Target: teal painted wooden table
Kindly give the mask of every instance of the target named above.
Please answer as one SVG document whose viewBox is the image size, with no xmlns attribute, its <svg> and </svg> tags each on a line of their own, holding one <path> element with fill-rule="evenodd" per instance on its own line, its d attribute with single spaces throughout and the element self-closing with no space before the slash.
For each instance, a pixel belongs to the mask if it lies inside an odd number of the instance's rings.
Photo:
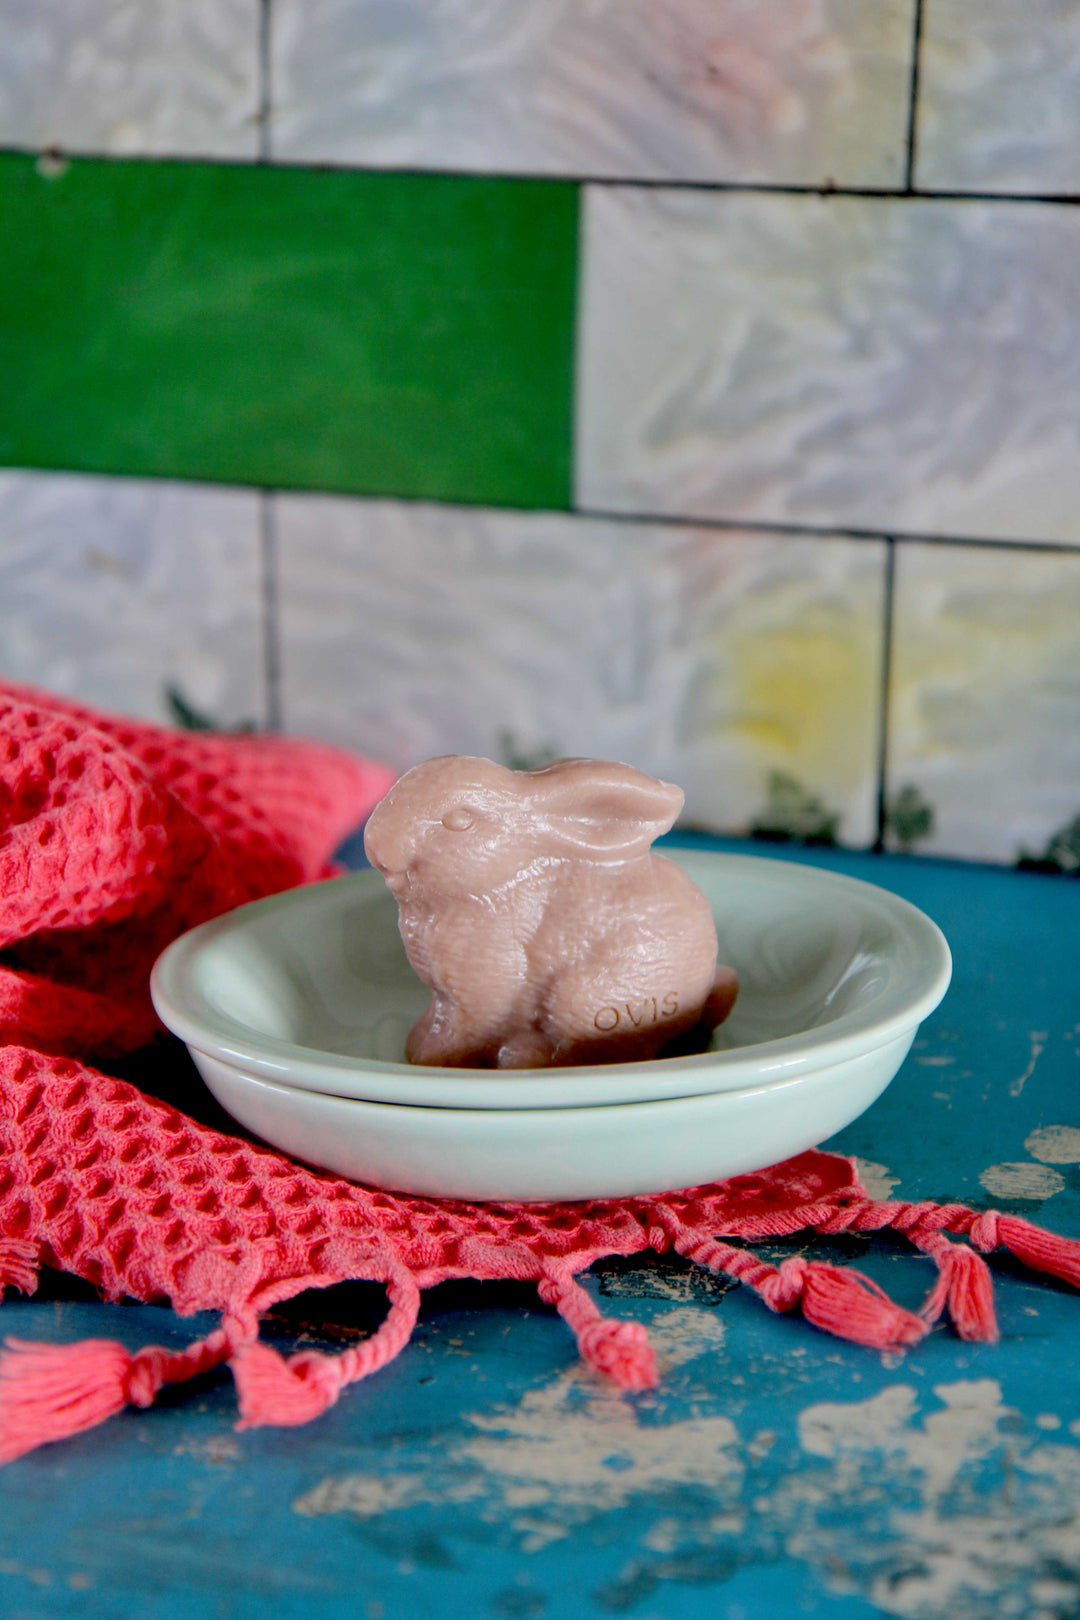
<svg viewBox="0 0 1080 1620">
<path fill-rule="evenodd" d="M 319 1616 L 321 1620 L 474 1619 L 754 1620 L 775 1616 L 1065 1620 L 1080 1611 L 1080 1296 L 997 1258 L 994 1263 L 1001 1345 L 966 1346 L 944 1325 L 902 1360 L 841 1343 L 678 1260 L 650 1258 L 600 1265 L 586 1281 L 611 1312 L 647 1322 L 665 1371 L 659 1390 L 619 1395 L 577 1362 L 569 1331 L 526 1287 L 449 1285 L 428 1295 L 413 1344 L 309 1428 L 235 1433 L 232 1381 L 222 1372 L 79 1438 L 26 1457 L 0 1472 L 0 1611 L 4 1616 L 147 1617 Z M 930 913 L 954 947 L 955 981 L 893 1084 L 869 1112 L 828 1145 L 866 1160 L 872 1190 L 1013 1210 L 1080 1237 L 1080 882 L 914 859 L 780 851 L 890 887 Z M 188 1343 L 193 1327 L 158 1307 L 100 1305 L 83 1286 L 51 1278 L 46 1297 L 3 1304 L 5 1330 L 26 1338 L 120 1337 L 127 1345 Z M 301 1343 L 336 1348 L 382 1315 L 382 1290 L 350 1285 L 276 1311 L 264 1333 L 283 1350 Z M 814 1254 L 855 1264 L 914 1307 L 931 1284 L 932 1264 L 888 1237 L 813 1243 Z M 156 1061 L 139 1082 L 212 1118 L 192 1070 Z"/>
</svg>

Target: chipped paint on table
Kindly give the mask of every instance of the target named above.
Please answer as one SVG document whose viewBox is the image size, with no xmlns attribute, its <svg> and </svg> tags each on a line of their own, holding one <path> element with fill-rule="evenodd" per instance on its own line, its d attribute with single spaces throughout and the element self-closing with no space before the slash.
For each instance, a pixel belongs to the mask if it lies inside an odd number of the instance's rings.
<svg viewBox="0 0 1080 1620">
<path fill-rule="evenodd" d="M 308 1616 L 408 1620 L 419 1614 L 499 1620 L 751 1620 L 782 1613 L 845 1620 L 888 1614 L 911 1620 L 1066 1620 L 1080 1607 L 1080 1300 L 1066 1288 L 995 1261 L 1001 1345 L 967 1346 L 942 1326 L 904 1359 L 833 1341 L 795 1317 L 773 1317 L 745 1290 L 670 1256 L 603 1261 L 586 1280 L 610 1312 L 647 1323 L 663 1370 L 659 1390 L 621 1395 L 576 1361 L 566 1326 L 523 1285 L 449 1284 L 428 1296 L 415 1339 L 399 1359 L 307 1428 L 234 1433 L 235 1395 L 222 1372 L 76 1440 L 26 1457 L 0 1473 L 0 1615 L 77 1617 Z M 817 851 L 812 860 L 901 891 L 941 923 L 955 950 L 955 982 L 886 1095 L 832 1144 L 858 1156 L 873 1191 L 1006 1207 L 1080 1236 L 1080 1010 L 1075 980 L 1080 886 L 1071 880 L 928 861 Z M 98 1305 L 83 1286 L 58 1280 L 44 1299 L 3 1305 L 7 1332 L 59 1340 L 114 1334 L 129 1344 L 187 1341 L 193 1328 L 163 1309 Z M 278 1346 L 331 1345 L 370 1329 L 384 1308 L 380 1290 L 357 1284 L 306 1297 L 274 1312 L 265 1332 Z M 858 1266 L 911 1306 L 929 1286 L 931 1263 L 887 1238 L 815 1239 L 815 1254 Z M 800 1247 L 795 1241 L 762 1247 L 772 1258 Z"/>
</svg>

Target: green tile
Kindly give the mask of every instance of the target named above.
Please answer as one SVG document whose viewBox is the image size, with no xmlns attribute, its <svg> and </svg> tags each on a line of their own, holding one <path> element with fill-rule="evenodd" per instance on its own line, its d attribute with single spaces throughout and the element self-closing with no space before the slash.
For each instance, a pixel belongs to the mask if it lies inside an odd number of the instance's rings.
<svg viewBox="0 0 1080 1620">
<path fill-rule="evenodd" d="M 29 157 L 0 155 L 0 463 L 546 507 L 569 504 L 573 333 L 577 239 L 577 188 L 567 183 L 204 164 L 78 160 L 50 178 Z"/>
</svg>

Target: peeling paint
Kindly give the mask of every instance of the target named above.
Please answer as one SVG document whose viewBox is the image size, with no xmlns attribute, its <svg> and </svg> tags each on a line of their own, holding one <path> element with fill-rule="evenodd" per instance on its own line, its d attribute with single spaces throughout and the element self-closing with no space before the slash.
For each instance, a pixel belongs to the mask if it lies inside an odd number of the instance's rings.
<svg viewBox="0 0 1080 1620">
<path fill-rule="evenodd" d="M 785 1542 L 789 1553 L 817 1564 L 832 1587 L 859 1593 L 886 1612 L 913 1620 L 995 1620 L 1002 1614 L 1037 1614 L 1044 1620 L 1073 1615 L 1080 1600 L 1080 1521 L 1077 1516 L 1080 1448 L 1027 1439 L 1017 1413 L 1003 1404 L 997 1381 L 985 1379 L 935 1386 L 942 1409 L 922 1416 L 914 1387 L 896 1384 L 866 1402 L 813 1406 L 799 1420 L 804 1449 L 829 1464 L 823 1475 L 794 1474 L 785 1484 L 776 1510 L 782 1519 L 798 1520 Z M 1056 1597 L 1050 1603 L 1035 1590 L 1056 1582 Z"/>
<path fill-rule="evenodd" d="M 294 1511 L 307 1517 L 342 1514 L 365 1519 L 421 1503 L 471 1500 L 497 1485 L 502 1507 L 512 1512 L 525 1549 L 533 1551 L 567 1534 L 574 1524 L 596 1512 L 615 1509 L 640 1492 L 693 1477 L 712 1484 L 732 1465 L 726 1453 L 738 1438 L 728 1418 L 699 1419 L 662 1427 L 641 1425 L 635 1405 L 579 1363 L 539 1388 L 528 1392 L 517 1405 L 471 1415 L 467 1420 L 479 1434 L 465 1437 L 448 1455 L 446 1468 L 438 1472 L 357 1473 L 328 1477 L 293 1502 Z M 720 1347 L 724 1327 L 709 1309 L 670 1309 L 652 1329 L 651 1337 L 661 1365 L 670 1369 Z"/>
<path fill-rule="evenodd" d="M 722 1584 L 746 1560 L 789 1558 L 807 1565 L 828 1589 L 864 1600 L 901 1620 L 995 1620 L 1006 1615 L 1071 1620 L 1080 1606 L 1080 1446 L 1066 1441 L 1062 1420 L 1048 1411 L 1029 1421 L 1004 1402 L 999 1383 L 990 1377 L 937 1384 L 929 1396 L 907 1382 L 891 1383 L 865 1400 L 816 1402 L 799 1413 L 795 1431 L 758 1430 L 745 1440 L 730 1417 L 715 1411 L 664 1422 L 662 1409 L 611 1390 L 586 1368 L 573 1365 L 512 1403 L 466 1417 L 466 1429 L 431 1468 L 329 1477 L 294 1501 L 294 1510 L 307 1517 L 340 1514 L 366 1520 L 418 1505 L 476 1501 L 482 1520 L 512 1536 L 523 1554 L 537 1554 L 630 1505 L 647 1518 L 636 1556 L 606 1593 L 593 1594 L 602 1607 L 624 1609 L 662 1583 Z M 661 1311 L 651 1325 L 661 1356 L 670 1367 L 717 1351 L 724 1333 L 715 1311 L 682 1306 Z M 1080 1440 L 1080 1419 L 1067 1432 Z"/>
<path fill-rule="evenodd" d="M 1066 1125 L 1051 1124 L 1034 1130 L 1025 1138 L 1024 1147 L 1033 1157 L 1045 1164 L 1063 1164 L 1080 1163 L 1080 1128 Z"/>
<path fill-rule="evenodd" d="M 707 1309 L 696 1307 L 684 1307 L 666 1312 L 650 1325 L 649 1334 L 658 1362 L 663 1370 L 668 1370 L 719 1350 L 724 1342 L 725 1330 L 722 1320 Z"/>
<path fill-rule="evenodd" d="M 575 1527 L 601 1513 L 618 1510 L 635 1498 L 690 1484 L 706 1487 L 733 1510 L 745 1475 L 734 1424 L 720 1414 L 663 1425 L 642 1425 L 633 1409 L 620 1399 L 597 1394 L 575 1411 L 558 1390 L 550 1389 L 512 1409 L 476 1421 L 486 1432 L 462 1446 L 461 1454 L 476 1463 L 497 1486 L 505 1507 L 530 1516 L 518 1525 L 524 1532 L 524 1550 L 531 1551 L 567 1535 Z"/>
<path fill-rule="evenodd" d="M 1042 1165 L 1023 1162 L 1008 1162 L 989 1166 L 979 1174 L 979 1182 L 991 1195 L 998 1198 L 1043 1201 L 1061 1191 L 1065 1185 L 1065 1180 L 1057 1171 Z"/>
<path fill-rule="evenodd" d="M 189 1457 L 214 1465 L 229 1464 L 239 1461 L 242 1456 L 242 1450 L 237 1440 L 230 1434 L 217 1434 L 205 1439 L 189 1439 L 181 1442 L 173 1448 L 173 1455 Z"/>
<path fill-rule="evenodd" d="M 395 1475 L 353 1472 L 339 1476 L 329 1476 L 292 1503 L 293 1511 L 304 1517 L 317 1517 L 340 1514 L 362 1519 L 375 1518 L 393 1510 L 435 1501 L 458 1502 L 469 1500 L 481 1493 L 479 1481 L 448 1482 L 444 1474 L 435 1487 L 432 1475 L 418 1472 L 403 1472 Z"/>
<path fill-rule="evenodd" d="M 735 1506 L 744 1471 L 734 1424 L 724 1415 L 696 1417 L 663 1425 L 644 1422 L 635 1404 L 581 1366 L 574 1366 L 547 1385 L 528 1393 L 515 1406 L 473 1416 L 469 1421 L 481 1432 L 457 1448 L 456 1459 L 473 1461 L 496 1487 L 506 1508 L 529 1515 L 516 1521 L 526 1551 L 536 1551 L 598 1513 L 616 1510 L 636 1497 L 680 1485 L 700 1484 L 722 1494 L 725 1507 Z M 717 1348 L 723 1340 L 723 1325 L 711 1311 L 688 1307 L 669 1311 L 651 1326 L 650 1335 L 661 1366 L 667 1370 Z"/>
<path fill-rule="evenodd" d="M 1038 1060 L 1045 1048 L 1049 1033 L 1045 1031 L 1029 1031 L 1029 1040 L 1031 1044 L 1031 1049 L 1028 1063 L 1023 1072 L 1009 1084 L 1009 1095 L 1014 1098 L 1019 1097 L 1022 1093 L 1025 1085 L 1034 1072 Z"/>
<path fill-rule="evenodd" d="M 715 1307 L 732 1288 L 739 1286 L 735 1279 L 690 1263 L 680 1269 L 671 1256 L 665 1256 L 662 1264 L 643 1263 L 643 1256 L 633 1256 L 633 1264 L 625 1265 L 616 1259 L 595 1263 L 590 1272 L 602 1296 L 609 1298 L 661 1300 L 672 1305 L 702 1304 Z"/>
<path fill-rule="evenodd" d="M 886 1165 L 853 1156 L 859 1179 L 870 1197 L 879 1200 L 889 1200 L 895 1188 L 900 1185 L 900 1178 L 891 1174 Z"/>
<path fill-rule="evenodd" d="M 734 1453 L 738 1437 L 732 1422 L 720 1415 L 666 1425 L 644 1424 L 634 1403 L 581 1363 L 575 1363 L 549 1382 L 527 1392 L 517 1404 L 466 1417 L 474 1432 L 450 1449 L 444 1469 L 421 1472 L 355 1472 L 326 1478 L 294 1500 L 292 1509 L 305 1518 L 341 1514 L 365 1520 L 422 1503 L 466 1502 L 496 1489 L 502 1508 L 511 1511 L 525 1551 L 537 1551 L 596 1513 L 616 1509 L 637 1495 L 668 1485 L 692 1482 L 715 1486 L 723 1477 L 733 1480 L 736 1493 L 742 1467 Z M 725 1329 L 714 1311 L 693 1306 L 666 1310 L 650 1327 L 650 1339 L 663 1372 L 720 1349 Z"/>
</svg>

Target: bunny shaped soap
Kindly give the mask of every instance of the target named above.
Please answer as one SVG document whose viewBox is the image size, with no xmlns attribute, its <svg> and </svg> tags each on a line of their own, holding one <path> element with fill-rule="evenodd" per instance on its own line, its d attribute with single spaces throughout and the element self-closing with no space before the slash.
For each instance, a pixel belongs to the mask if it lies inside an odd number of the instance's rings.
<svg viewBox="0 0 1080 1620">
<path fill-rule="evenodd" d="M 410 963 L 434 994 L 430 1005 L 411 1030 L 405 1054 L 416 1065 L 528 1068 L 653 1058 L 672 1042 L 720 1023 L 734 1003 L 738 983 L 732 969 L 717 966 L 717 939 L 709 903 L 680 867 L 651 851 L 652 840 L 671 827 L 683 804 L 682 790 L 621 763 L 566 758 L 532 771 L 516 771 L 482 758 L 447 756 L 427 761 L 404 774 L 376 808 L 367 823 L 364 849 L 398 901 L 400 930 Z"/>
</svg>

